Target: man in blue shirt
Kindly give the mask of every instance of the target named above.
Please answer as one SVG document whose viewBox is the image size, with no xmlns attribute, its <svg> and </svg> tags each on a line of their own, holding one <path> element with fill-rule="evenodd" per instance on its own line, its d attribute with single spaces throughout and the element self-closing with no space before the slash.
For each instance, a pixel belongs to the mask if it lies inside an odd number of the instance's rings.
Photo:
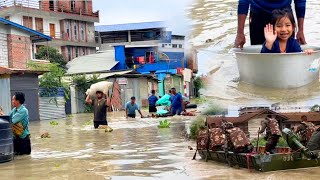
<svg viewBox="0 0 320 180">
<path fill-rule="evenodd" d="M 235 48 L 243 48 L 243 45 L 247 42 L 244 34 L 244 30 L 246 18 L 250 7 L 250 19 L 249 17 L 250 35 L 251 45 L 259 45 L 263 44 L 265 40 L 264 33 L 264 27 L 271 22 L 272 11 L 276 9 L 280 9 L 291 8 L 292 0 L 239 0 L 238 9 L 238 24 L 237 35 L 235 41 Z M 297 40 L 301 44 L 306 44 L 304 33 L 304 20 L 306 8 L 306 0 L 294 0 L 295 5 L 295 9 L 298 21 L 298 31 L 296 35 Z"/>
<path fill-rule="evenodd" d="M 28 111 L 24 105 L 23 105 L 25 101 L 25 96 L 24 94 L 20 92 L 16 92 L 14 96 L 12 98 L 12 103 L 13 107 L 14 107 L 10 113 L 10 117 L 13 125 L 14 124 L 21 123 L 23 127 L 23 133 L 19 136 L 14 136 L 14 151 L 16 155 L 20 155 L 29 154 L 31 153 L 31 148 L 30 135 L 28 127 L 29 123 L 29 116 Z"/>
<path fill-rule="evenodd" d="M 183 107 L 183 99 L 181 94 L 176 92 L 176 89 L 174 88 L 171 89 L 172 95 L 172 102 L 170 108 L 171 115 L 181 115 L 181 111 L 182 112 L 184 108 Z"/>
<path fill-rule="evenodd" d="M 157 95 L 156 97 L 155 94 L 155 90 L 152 90 L 151 93 L 153 95 L 149 96 L 148 100 L 149 104 L 149 113 L 153 113 L 157 112 L 156 103 L 158 99 Z"/>
<path fill-rule="evenodd" d="M 136 111 L 137 109 L 140 114 L 142 119 L 144 117 L 141 112 L 139 106 L 135 101 L 136 100 L 134 96 L 132 98 L 131 96 L 131 101 L 127 102 L 126 105 L 126 118 L 130 117 L 131 118 L 135 118 L 136 116 Z"/>
</svg>

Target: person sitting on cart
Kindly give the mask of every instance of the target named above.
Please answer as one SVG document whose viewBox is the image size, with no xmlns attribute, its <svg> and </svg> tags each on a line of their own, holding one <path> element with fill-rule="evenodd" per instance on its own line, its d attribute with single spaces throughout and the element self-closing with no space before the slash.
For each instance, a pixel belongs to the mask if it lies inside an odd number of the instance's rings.
<svg viewBox="0 0 320 180">
<path fill-rule="evenodd" d="M 266 119 L 261 121 L 261 129 L 257 132 L 260 134 L 264 133 L 264 131 L 266 131 L 266 135 L 265 138 L 267 141 L 266 147 L 265 150 L 267 153 L 274 154 L 276 149 L 276 146 L 278 142 L 280 137 L 281 137 L 281 133 L 278 122 L 275 118 L 270 115 L 269 115 L 265 118 Z"/>
</svg>

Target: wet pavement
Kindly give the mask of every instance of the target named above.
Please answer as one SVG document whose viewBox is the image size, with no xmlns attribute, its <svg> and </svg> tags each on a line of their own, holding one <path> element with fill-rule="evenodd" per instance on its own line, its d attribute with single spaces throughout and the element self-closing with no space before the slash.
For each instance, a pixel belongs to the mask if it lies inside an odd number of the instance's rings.
<svg viewBox="0 0 320 180">
<path fill-rule="evenodd" d="M 56 120 L 59 124 L 55 126 L 50 125 L 50 121 L 32 122 L 30 126 L 32 145 L 32 154 L 29 156 L 22 156 L 16 157 L 14 161 L 6 163 L 0 164 L 0 179 L 83 179 L 172 179 L 255 179 L 259 178 L 268 179 L 320 179 L 319 168 L 315 168 L 265 173 L 253 172 L 249 173 L 247 169 L 236 169 L 228 167 L 227 165 L 214 162 L 204 162 L 198 155 L 197 160 L 191 160 L 194 154 L 194 150 L 189 150 L 188 146 L 195 147 L 195 142 L 185 138 L 186 128 L 195 117 L 175 117 L 169 120 L 173 123 L 170 129 L 158 129 L 157 125 L 160 119 L 129 119 L 127 120 L 118 114 L 108 116 L 110 126 L 115 129 L 113 132 L 107 133 L 102 130 L 94 130 L 91 120 L 92 114 L 80 114 L 66 119 Z M 40 137 L 43 132 L 48 132 L 52 138 L 42 139 Z"/>
</svg>

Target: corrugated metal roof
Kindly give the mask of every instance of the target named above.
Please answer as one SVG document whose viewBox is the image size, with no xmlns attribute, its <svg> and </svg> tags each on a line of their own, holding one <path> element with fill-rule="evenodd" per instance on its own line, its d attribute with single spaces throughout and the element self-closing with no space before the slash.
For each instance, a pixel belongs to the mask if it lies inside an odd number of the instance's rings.
<svg viewBox="0 0 320 180">
<path fill-rule="evenodd" d="M 10 74 L 25 73 L 31 73 L 38 74 L 40 75 L 45 73 L 49 71 L 39 70 L 27 69 L 23 69 L 11 68 L 0 66 L 0 75 L 5 74 Z"/>
<path fill-rule="evenodd" d="M 117 71 L 109 72 L 93 73 L 89 73 L 85 74 L 85 77 L 88 78 L 92 78 L 94 74 L 95 75 L 98 75 L 98 79 L 108 78 L 109 77 L 117 75 L 122 75 L 127 74 L 132 72 L 134 70 L 126 70 L 122 71 Z M 71 83 L 72 81 L 72 76 L 65 76 L 61 79 L 66 83 Z"/>
<path fill-rule="evenodd" d="M 100 53 L 83 56 L 78 57 L 69 62 L 67 65 L 68 71 L 67 69 L 67 74 L 71 75 L 74 74 L 81 74 L 108 71 L 110 70 L 119 62 L 115 61 L 115 54 L 114 50 L 109 50 Z"/>
<path fill-rule="evenodd" d="M 14 26 L 13 27 L 21 29 L 30 33 L 34 36 L 32 37 L 36 37 L 37 40 L 35 40 L 32 42 L 45 41 L 43 40 L 47 41 L 51 41 L 52 39 L 51 37 L 37 31 L 24 26 L 13 22 L 9 20 L 2 18 L 0 18 L 0 23 L 4 23 L 3 24 Z"/>
<path fill-rule="evenodd" d="M 132 72 L 134 70 L 128 70 L 124 71 L 112 72 L 105 73 L 101 73 L 99 76 L 99 78 L 105 78 L 117 75 L 122 75 L 127 74 Z"/>
<path fill-rule="evenodd" d="M 143 29 L 160 28 L 165 28 L 165 23 L 162 21 L 156 21 L 152 22 L 145 22 L 135 23 L 121 24 L 107 25 L 103 25 L 95 26 L 95 31 L 102 32 L 122 31 L 134 30 Z"/>
</svg>

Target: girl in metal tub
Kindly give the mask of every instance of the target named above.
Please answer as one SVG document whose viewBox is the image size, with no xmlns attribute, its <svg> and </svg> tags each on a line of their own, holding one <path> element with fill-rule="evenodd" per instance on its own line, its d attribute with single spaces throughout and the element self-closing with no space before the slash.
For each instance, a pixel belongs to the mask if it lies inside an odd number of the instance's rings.
<svg viewBox="0 0 320 180">
<path fill-rule="evenodd" d="M 271 24 L 267 24 L 265 28 L 264 29 L 264 33 L 266 41 L 265 42 L 261 50 L 261 53 L 290 53 L 303 52 L 302 48 L 298 42 L 294 37 L 295 37 L 295 32 L 294 30 L 296 26 L 295 23 L 293 14 L 291 10 L 289 9 L 285 9 L 283 10 L 274 10 L 273 12 Z M 307 54 L 310 54 L 314 52 L 312 49 L 307 49 L 303 51 Z"/>
</svg>

